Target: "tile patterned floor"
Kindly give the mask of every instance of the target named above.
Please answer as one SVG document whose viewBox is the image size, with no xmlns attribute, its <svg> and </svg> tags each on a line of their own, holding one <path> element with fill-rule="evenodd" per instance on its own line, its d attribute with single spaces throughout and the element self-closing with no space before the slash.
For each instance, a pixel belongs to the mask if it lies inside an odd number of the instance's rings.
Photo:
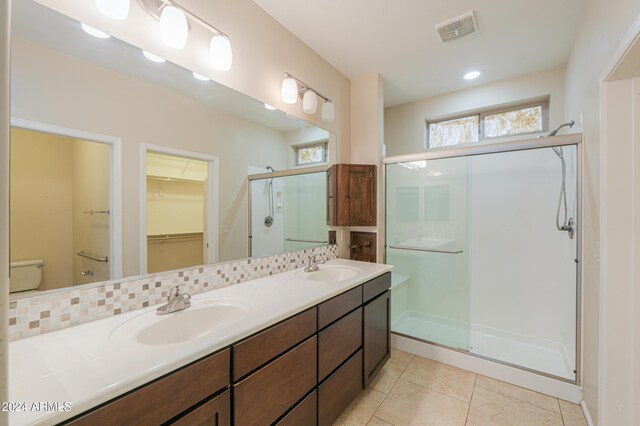
<svg viewBox="0 0 640 426">
<path fill-rule="evenodd" d="M 334 426 L 354 426 L 358 425 L 381 426 L 429 425 L 438 426 L 487 426 L 492 425 L 503 426 L 586 426 L 581 408 L 577 405 L 483 376 L 394 349 L 390 359 L 368 388 L 352 403 L 338 420 Z"/>
</svg>

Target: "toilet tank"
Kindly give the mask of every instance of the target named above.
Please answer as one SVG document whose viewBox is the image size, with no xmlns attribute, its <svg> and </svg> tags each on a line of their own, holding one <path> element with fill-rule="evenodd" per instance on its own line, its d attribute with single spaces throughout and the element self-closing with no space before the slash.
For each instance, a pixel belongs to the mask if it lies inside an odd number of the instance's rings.
<svg viewBox="0 0 640 426">
<path fill-rule="evenodd" d="M 42 281 L 42 275 L 44 263 L 43 260 L 29 260 L 10 262 L 10 292 L 18 292 L 32 290 L 36 290 L 40 285 Z"/>
</svg>

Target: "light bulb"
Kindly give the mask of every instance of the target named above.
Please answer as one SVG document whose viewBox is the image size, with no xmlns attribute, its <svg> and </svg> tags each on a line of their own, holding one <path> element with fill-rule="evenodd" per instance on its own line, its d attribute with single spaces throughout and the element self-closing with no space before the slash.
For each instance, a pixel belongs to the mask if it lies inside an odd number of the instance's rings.
<svg viewBox="0 0 640 426">
<path fill-rule="evenodd" d="M 297 83 L 295 79 L 288 77 L 283 80 L 281 89 L 281 93 L 282 101 L 286 104 L 296 104 L 298 92 Z"/>
<path fill-rule="evenodd" d="M 322 107 L 321 114 L 322 121 L 327 122 L 331 122 L 334 120 L 335 114 L 335 107 L 333 103 L 329 101 L 328 101 L 324 103 Z"/>
<path fill-rule="evenodd" d="M 84 23 L 81 23 L 81 26 L 84 31 L 88 34 L 97 38 L 106 39 L 110 38 L 110 35 L 105 32 L 102 31 L 88 25 Z"/>
<path fill-rule="evenodd" d="M 264 102 L 264 107 L 268 110 L 276 110 L 276 107 L 273 106 L 269 104 L 265 103 Z"/>
<path fill-rule="evenodd" d="M 164 43 L 173 48 L 177 49 L 181 49 L 185 47 L 187 41 L 189 28 L 186 16 L 181 10 L 173 6 L 165 6 L 161 13 L 160 22 L 161 36 Z"/>
<path fill-rule="evenodd" d="M 159 56 L 149 52 L 145 50 L 142 50 L 143 55 L 148 59 L 151 61 L 158 63 L 164 63 L 166 60 L 163 58 Z"/>
<path fill-rule="evenodd" d="M 315 114 L 317 110 L 317 97 L 316 93 L 311 90 L 307 90 L 303 97 L 303 112 L 307 114 Z"/>
<path fill-rule="evenodd" d="M 95 0 L 98 10 L 104 15 L 110 18 L 118 20 L 124 20 L 128 17 L 130 6 L 130 0 Z"/>
<path fill-rule="evenodd" d="M 481 72 L 476 70 L 468 72 L 464 75 L 464 79 L 468 80 L 472 80 L 478 78 L 481 74 Z"/>
<path fill-rule="evenodd" d="M 210 81 L 210 79 L 209 78 L 205 76 L 195 72 L 195 71 L 192 72 L 194 77 L 195 78 L 202 81 Z"/>
<path fill-rule="evenodd" d="M 222 71 L 226 71 L 230 70 L 232 63 L 232 50 L 229 39 L 226 37 L 221 35 L 217 35 L 212 38 L 210 44 L 210 58 L 212 66 L 217 70 Z"/>
</svg>

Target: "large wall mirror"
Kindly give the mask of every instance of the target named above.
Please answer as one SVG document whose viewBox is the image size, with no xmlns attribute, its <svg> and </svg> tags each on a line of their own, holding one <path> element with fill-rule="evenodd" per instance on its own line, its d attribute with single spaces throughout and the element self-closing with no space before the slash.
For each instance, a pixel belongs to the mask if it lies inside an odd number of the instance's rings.
<svg viewBox="0 0 640 426">
<path fill-rule="evenodd" d="M 12 10 L 11 95 L 11 291 L 14 297 L 71 286 L 327 244 L 322 167 L 335 161 L 337 141 L 334 135 L 228 88 L 112 37 L 99 39 L 84 32 L 79 22 L 30 0 L 15 1 Z M 260 248 L 251 245 L 254 217 L 264 225 L 269 215 L 274 222 L 260 236 Z M 290 171 L 311 167 L 314 172 L 293 176 Z"/>
</svg>

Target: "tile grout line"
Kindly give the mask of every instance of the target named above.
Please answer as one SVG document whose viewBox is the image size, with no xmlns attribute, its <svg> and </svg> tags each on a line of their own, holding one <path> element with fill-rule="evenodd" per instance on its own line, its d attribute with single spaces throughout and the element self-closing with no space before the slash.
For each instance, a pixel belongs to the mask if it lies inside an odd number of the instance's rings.
<svg viewBox="0 0 640 426">
<path fill-rule="evenodd" d="M 566 426 L 566 423 L 564 418 L 564 414 L 562 412 L 562 406 L 561 408 L 560 404 L 558 399 L 558 407 L 559 405 L 561 419 L 563 426 Z"/>
<path fill-rule="evenodd" d="M 465 425 L 467 425 L 469 417 L 470 412 L 471 404 L 473 400 L 473 396 L 475 392 L 478 374 L 476 374 L 474 379 L 474 383 L 471 397 L 468 405 L 467 414 L 465 420 Z"/>
<path fill-rule="evenodd" d="M 398 380 L 401 379 L 407 382 L 420 387 L 426 390 L 440 394 L 459 402 L 470 404 L 470 399 L 469 401 L 463 400 L 459 398 L 445 393 L 438 390 L 432 389 L 408 379 L 400 377 Z M 475 380 L 474 382 L 474 388 L 475 386 Z M 472 396 L 473 394 L 473 389 L 472 391 Z"/>
<path fill-rule="evenodd" d="M 485 391 L 510 399 L 510 400 L 525 404 L 545 411 L 556 414 L 560 415 L 561 418 L 563 418 L 562 413 L 551 410 L 548 409 L 516 398 L 491 390 L 479 386 L 479 388 L 483 389 Z"/>
</svg>

